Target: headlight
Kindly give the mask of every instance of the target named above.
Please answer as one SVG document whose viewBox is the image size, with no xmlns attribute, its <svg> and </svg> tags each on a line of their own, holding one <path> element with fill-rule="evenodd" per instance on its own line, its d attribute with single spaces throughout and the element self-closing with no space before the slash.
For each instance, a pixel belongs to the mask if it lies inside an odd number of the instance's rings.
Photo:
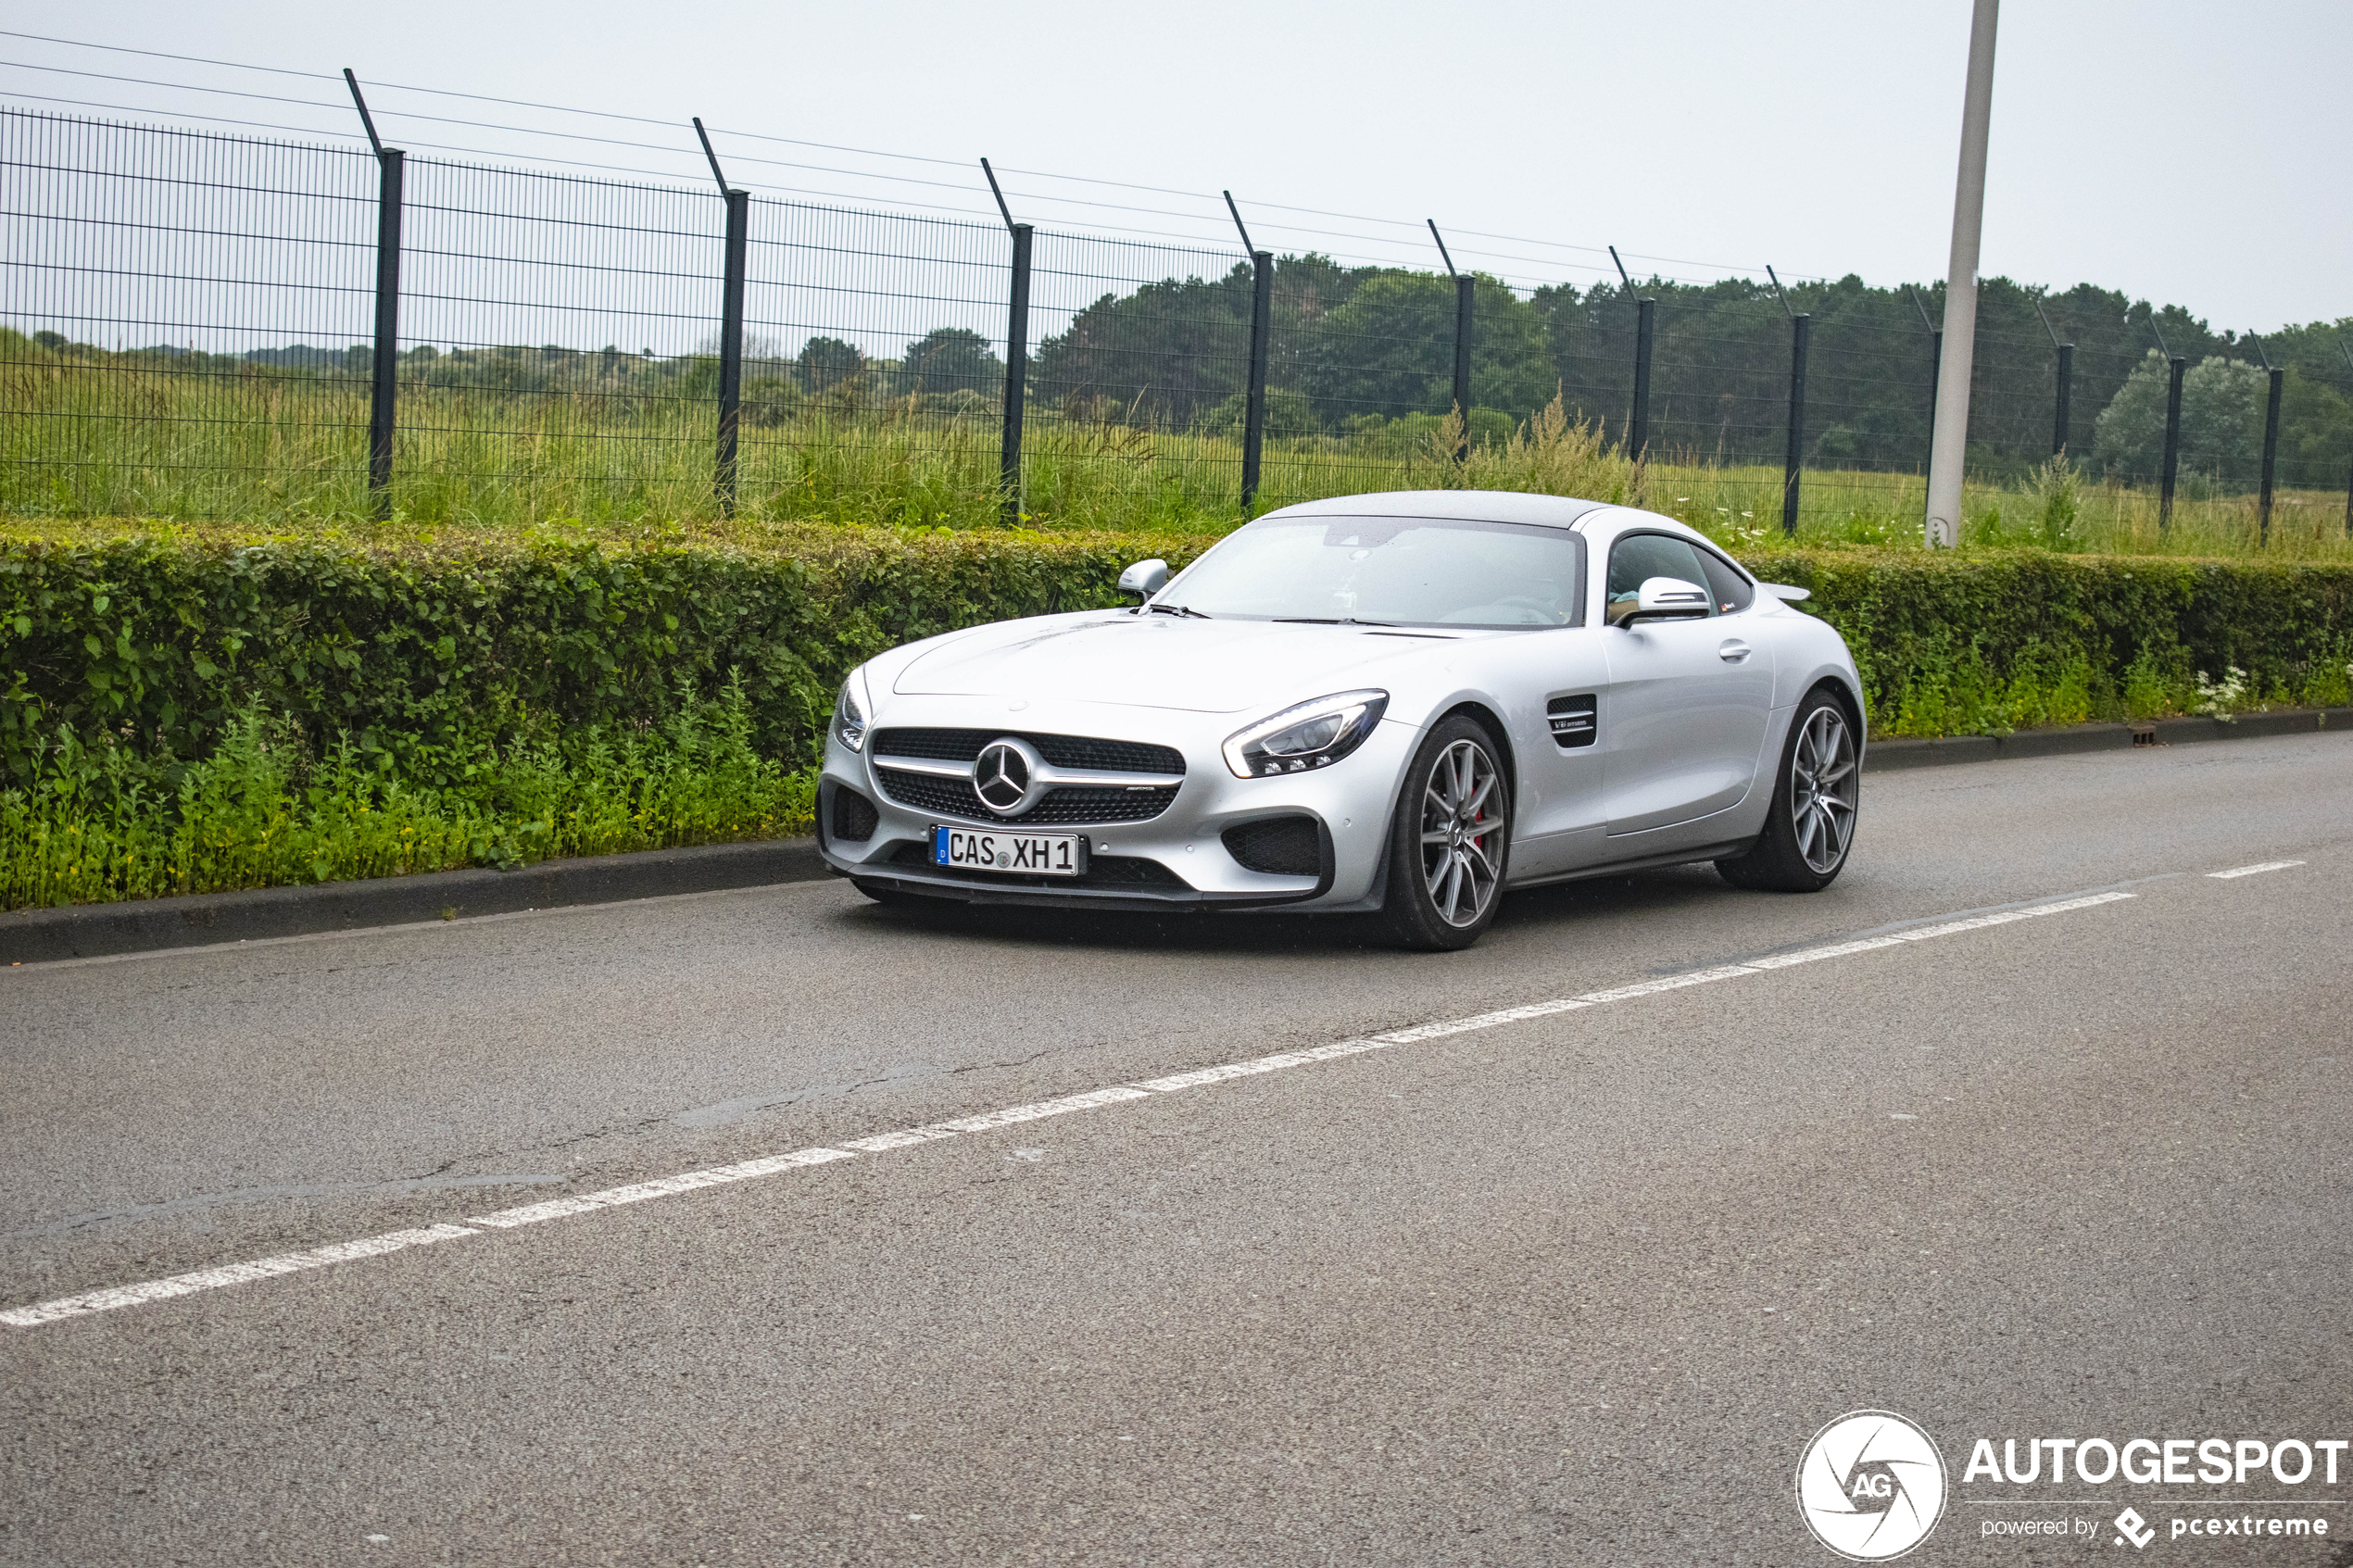
<svg viewBox="0 0 2353 1568">
<path fill-rule="evenodd" d="M 862 670 L 852 671 L 842 686 L 834 714 L 833 728 L 836 737 L 853 752 L 861 752 L 867 734 L 868 719 L 862 696 L 864 685 Z"/>
<path fill-rule="evenodd" d="M 1238 777 L 1248 778 L 1303 772 L 1331 765 L 1353 751 L 1367 738 L 1385 709 L 1389 694 L 1378 690 L 1360 690 L 1320 698 L 1287 709 L 1230 736 L 1222 749 L 1231 770 Z"/>
</svg>

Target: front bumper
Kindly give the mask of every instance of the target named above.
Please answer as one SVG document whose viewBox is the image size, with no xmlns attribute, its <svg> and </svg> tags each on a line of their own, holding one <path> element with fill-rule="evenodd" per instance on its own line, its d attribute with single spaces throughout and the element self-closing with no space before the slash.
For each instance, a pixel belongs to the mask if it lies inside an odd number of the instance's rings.
<svg viewBox="0 0 2353 1568">
<path fill-rule="evenodd" d="M 1102 823 L 1041 823 L 914 808 L 891 799 L 875 775 L 873 751 L 852 752 L 829 733 L 818 805 L 819 850 L 830 869 L 881 888 L 971 902 L 1109 909 L 1361 907 L 1374 883 L 1396 786 L 1419 734 L 1411 725 L 1385 720 L 1357 750 L 1327 770 L 1272 778 L 1237 779 L 1222 759 L 1221 742 L 1257 714 L 1205 714 L 1109 705 L 1040 703 L 1013 713 L 1001 699 L 893 696 L 879 705 L 869 734 L 898 728 L 986 729 L 1001 724 L 1003 734 L 1085 736 L 1172 746 L 1185 758 L 1186 773 L 1165 809 L 1148 821 Z M 928 830 L 936 824 L 1084 834 L 1090 861 L 1089 874 L 1076 881 L 972 872 L 950 872 L 927 863 Z M 1254 871 L 1238 861 L 1222 840 L 1227 829 L 1268 818 L 1300 815 L 1318 823 L 1322 853 L 1317 875 L 1288 876 Z M 874 807 L 876 824 L 864 841 L 841 840 L 834 834 L 834 796 L 847 787 Z"/>
</svg>

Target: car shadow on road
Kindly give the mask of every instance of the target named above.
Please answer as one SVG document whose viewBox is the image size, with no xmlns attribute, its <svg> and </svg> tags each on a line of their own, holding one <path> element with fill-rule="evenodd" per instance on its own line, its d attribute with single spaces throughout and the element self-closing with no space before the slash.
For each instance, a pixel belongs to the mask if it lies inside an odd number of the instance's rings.
<svg viewBox="0 0 2353 1568">
<path fill-rule="evenodd" d="M 1441 960 L 1453 955 L 1408 955 L 1390 942 L 1373 917 L 1187 910 L 1173 912 L 1048 909 L 1004 905 L 858 905 L 838 917 L 873 935 L 898 932 L 914 938 L 1108 952 L 1142 951 L 1202 955 L 1385 955 Z M 1710 907 L 1727 900 L 1768 897 L 1732 890 L 1705 864 L 1621 873 L 1509 893 L 1480 946 L 1504 946 L 1522 936 L 1566 939 L 1591 923 Z"/>
</svg>

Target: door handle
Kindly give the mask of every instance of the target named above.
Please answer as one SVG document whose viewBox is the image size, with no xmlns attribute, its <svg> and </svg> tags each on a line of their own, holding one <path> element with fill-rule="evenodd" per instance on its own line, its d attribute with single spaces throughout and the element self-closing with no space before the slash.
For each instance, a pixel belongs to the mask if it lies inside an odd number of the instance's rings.
<svg viewBox="0 0 2353 1568">
<path fill-rule="evenodd" d="M 1719 648 L 1719 658 L 1725 661 L 1736 663 L 1745 659 L 1752 650 L 1746 643 L 1734 639 L 1724 642 Z"/>
</svg>

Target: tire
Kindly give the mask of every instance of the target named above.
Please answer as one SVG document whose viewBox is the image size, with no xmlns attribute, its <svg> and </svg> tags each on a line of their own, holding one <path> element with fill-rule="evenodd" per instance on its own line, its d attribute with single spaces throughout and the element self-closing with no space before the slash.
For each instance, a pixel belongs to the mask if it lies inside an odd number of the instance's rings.
<svg viewBox="0 0 2353 1568">
<path fill-rule="evenodd" d="M 1798 707 L 1777 773 L 1773 797 L 1763 833 L 1747 853 L 1716 861 L 1719 873 L 1730 884 L 1747 889 L 1787 892 L 1815 892 L 1828 886 L 1839 875 L 1850 853 L 1859 804 L 1859 762 L 1852 722 L 1843 706 L 1827 690 L 1817 688 Z"/>
<path fill-rule="evenodd" d="M 1459 715 L 1435 725 L 1416 753 L 1406 773 L 1389 834 L 1386 895 L 1379 919 L 1389 936 L 1401 946 L 1424 952 L 1467 949 L 1493 921 L 1507 869 L 1512 806 L 1500 748 L 1484 726 Z"/>
</svg>

